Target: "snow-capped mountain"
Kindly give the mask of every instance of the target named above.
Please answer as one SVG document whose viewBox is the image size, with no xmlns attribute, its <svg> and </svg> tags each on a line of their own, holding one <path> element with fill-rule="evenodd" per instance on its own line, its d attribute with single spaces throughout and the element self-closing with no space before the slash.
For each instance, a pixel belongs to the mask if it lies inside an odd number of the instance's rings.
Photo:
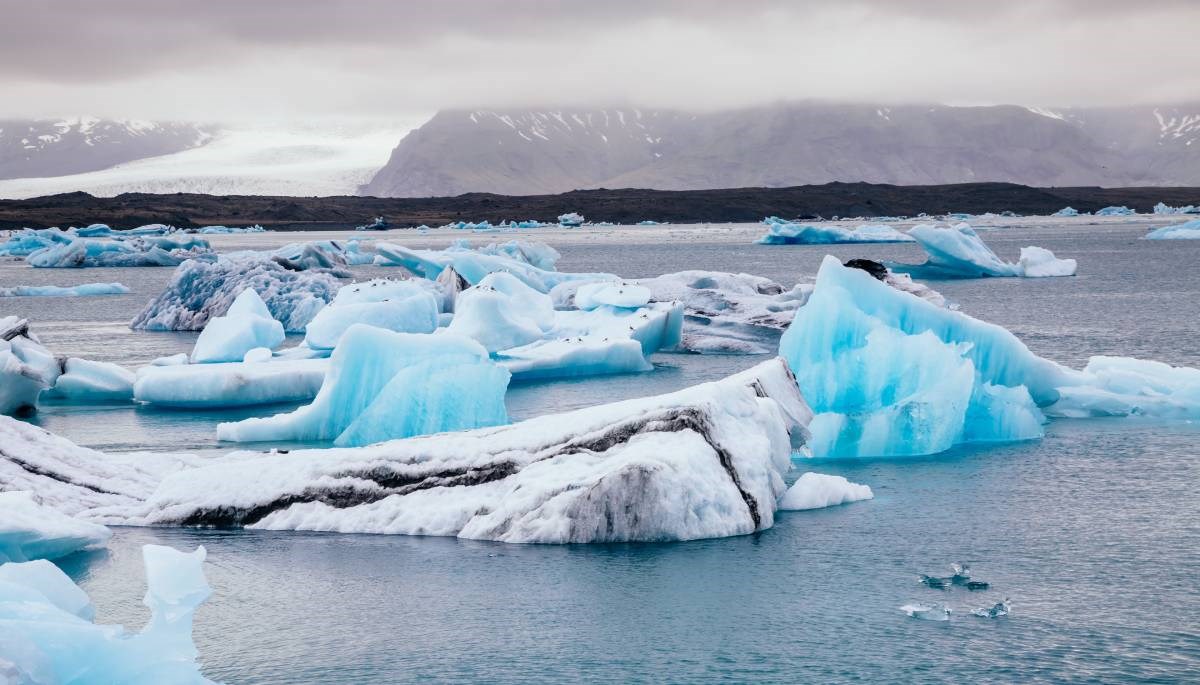
<svg viewBox="0 0 1200 685">
<path fill-rule="evenodd" d="M 51 120 L 0 120 L 0 179 L 61 176 L 108 168 L 124 162 L 182 151 L 204 145 L 211 137 L 210 127 L 192 123 L 170 123 L 130 120 L 120 121 L 81 117 L 73 119 Z"/>
<path fill-rule="evenodd" d="M 78 191 L 100 196 L 114 196 L 126 192 L 312 196 L 351 195 L 386 162 L 389 150 L 409 129 L 399 126 L 315 125 L 285 127 L 214 127 L 203 145 L 125 162 L 104 169 L 68 175 L 0 180 L 0 198 L 23 198 Z"/>
<path fill-rule="evenodd" d="M 1062 110 L 1014 106 L 959 107 L 951 106 L 790 103 L 722 112 L 694 113 L 667 110 L 623 109 L 519 111 L 443 111 L 402 140 L 387 163 L 362 190 L 364 195 L 410 197 L 449 195 L 475 191 L 515 194 L 557 193 L 580 188 L 618 188 L 695 189 L 762 186 L 775 187 L 836 181 L 912 184 L 1006 181 L 1036 186 L 1093 185 L 1200 185 L 1200 104 L 1184 107 L 1073 108 Z"/>
</svg>

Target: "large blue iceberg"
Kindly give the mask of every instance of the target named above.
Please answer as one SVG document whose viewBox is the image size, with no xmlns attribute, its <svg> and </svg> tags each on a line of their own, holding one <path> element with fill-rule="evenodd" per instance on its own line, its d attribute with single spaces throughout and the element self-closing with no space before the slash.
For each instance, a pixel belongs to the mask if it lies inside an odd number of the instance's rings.
<svg viewBox="0 0 1200 685">
<path fill-rule="evenodd" d="M 1045 416 L 1148 416 L 1179 419 L 1200 416 L 1200 371 L 1133 359 L 1096 357 L 1080 372 L 1036 356 L 1009 331 L 891 288 L 862 271 L 845 267 L 835 257 L 824 258 L 813 293 L 781 339 L 780 351 L 795 373 L 800 389 L 816 414 L 811 424 L 813 453 L 817 456 L 899 456 L 937 453 L 960 443 L 1040 438 Z"/>
<path fill-rule="evenodd" d="M 119 626 L 94 624 L 94 610 L 83 591 L 53 564 L 45 560 L 0 565 L 0 662 L 7 683 L 120 683 L 124 685 L 208 684 L 196 662 L 198 653 L 191 639 L 194 610 L 212 593 L 203 573 L 204 547 L 187 554 L 167 547 L 144 545 L 143 554 L 148 590 L 144 600 L 151 613 L 150 622 L 138 633 L 128 633 Z"/>
</svg>

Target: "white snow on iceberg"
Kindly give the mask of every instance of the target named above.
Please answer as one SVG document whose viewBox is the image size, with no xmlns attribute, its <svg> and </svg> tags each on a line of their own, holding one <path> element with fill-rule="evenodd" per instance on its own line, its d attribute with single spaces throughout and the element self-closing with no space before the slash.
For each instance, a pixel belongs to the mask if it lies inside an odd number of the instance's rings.
<svg viewBox="0 0 1200 685">
<path fill-rule="evenodd" d="M 806 472 L 800 476 L 781 498 L 779 504 L 779 510 L 809 510 L 829 507 L 857 501 L 872 499 L 874 495 L 869 486 L 853 483 L 843 477 L 810 472 Z"/>
<path fill-rule="evenodd" d="M 440 289 L 428 281 L 376 279 L 370 281 L 342 286 L 331 303 L 319 311 L 305 329 L 305 344 L 314 350 L 333 350 L 349 326 L 360 323 L 396 332 L 431 333 L 438 327 L 438 298 L 433 293 L 441 294 Z"/>
<path fill-rule="evenodd" d="M 111 532 L 102 525 L 76 519 L 38 502 L 31 493 L 20 491 L 0 491 L 0 565 L 9 562 L 22 562 L 38 559 L 55 559 L 82 549 L 101 546 L 111 537 Z"/>
<path fill-rule="evenodd" d="M 83 592 L 57 567 L 46 561 L 0 565 L 0 663 L 13 683 L 120 683 L 130 685 L 207 684 L 196 662 L 198 653 L 192 641 L 192 620 L 196 608 L 212 593 L 201 568 L 206 554 L 202 546 L 190 554 L 154 545 L 144 545 L 143 553 L 148 589 L 144 602 L 152 613 L 149 623 L 137 634 L 126 633 L 120 626 L 94 624 L 91 619 L 93 611 Z"/>
<path fill-rule="evenodd" d="M 211 318 L 206 324 L 196 341 L 190 357 L 192 363 L 240 362 L 250 350 L 257 348 L 273 349 L 283 343 L 285 337 L 284 326 L 272 317 L 266 305 L 253 288 L 246 288 L 240 292 L 223 316 Z"/>
</svg>

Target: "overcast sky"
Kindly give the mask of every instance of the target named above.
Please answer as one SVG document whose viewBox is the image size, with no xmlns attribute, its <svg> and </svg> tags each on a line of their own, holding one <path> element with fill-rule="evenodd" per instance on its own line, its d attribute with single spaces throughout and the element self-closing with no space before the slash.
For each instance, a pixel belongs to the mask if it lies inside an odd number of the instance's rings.
<svg viewBox="0 0 1200 685">
<path fill-rule="evenodd" d="M 82 114 L 143 119 L 300 121 L 336 117 L 407 120 L 447 107 L 504 107 L 638 104 L 651 107 L 724 108 L 790 99 L 810 99 L 967 104 L 1095 105 L 1200 100 L 1200 0 L 1045 0 L 1040 2 L 948 0 L 777 1 L 533 0 L 415 2 L 411 0 L 0 0 L 0 116 L 52 116 Z"/>
</svg>

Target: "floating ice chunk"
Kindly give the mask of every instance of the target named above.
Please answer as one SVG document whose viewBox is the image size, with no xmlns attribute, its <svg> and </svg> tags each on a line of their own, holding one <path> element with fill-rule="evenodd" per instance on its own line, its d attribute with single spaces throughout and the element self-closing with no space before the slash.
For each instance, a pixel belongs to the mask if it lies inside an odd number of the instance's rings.
<svg viewBox="0 0 1200 685">
<path fill-rule="evenodd" d="M 306 328 L 305 342 L 311 349 L 332 350 L 349 327 L 360 323 L 396 332 L 431 333 L 438 328 L 438 300 L 433 293 L 435 288 L 417 281 L 377 279 L 362 283 L 356 283 L 343 286 L 330 304 L 318 312 Z"/>
<path fill-rule="evenodd" d="M 1158 202 L 1153 209 L 1153 213 L 1157 215 L 1169 215 L 1192 214 L 1200 213 L 1200 207 L 1191 205 L 1175 207 L 1169 206 L 1162 202 Z"/>
<path fill-rule="evenodd" d="M 806 510 L 823 508 L 873 498 L 873 492 L 869 486 L 853 483 L 844 477 L 808 472 L 801 475 L 782 497 L 779 503 L 779 510 Z"/>
<path fill-rule="evenodd" d="M 550 297 L 531 288 L 511 274 L 496 271 L 482 279 L 479 284 L 463 291 L 455 301 L 455 315 L 447 329 L 451 333 L 468 337 L 477 341 L 490 353 L 521 346 L 542 339 L 554 324 L 555 314 Z"/>
<path fill-rule="evenodd" d="M 1180 224 L 1163 227 L 1153 230 L 1144 236 L 1144 239 L 1153 240 L 1200 239 L 1200 218 Z"/>
<path fill-rule="evenodd" d="M 93 283 L 67 287 L 59 286 L 28 286 L 0 287 L 0 297 L 56 297 L 79 296 L 92 296 L 126 294 L 130 292 L 129 288 L 119 283 Z"/>
<path fill-rule="evenodd" d="M 1095 216 L 1132 216 L 1136 214 L 1136 211 L 1124 206 L 1108 206 L 1095 212 Z"/>
<path fill-rule="evenodd" d="M 1010 601 L 1007 598 L 989 607 L 972 609 L 971 614 L 974 616 L 986 618 L 997 618 L 1009 616 L 1011 609 Z"/>
<path fill-rule="evenodd" d="M 898 292 L 860 270 L 845 267 L 832 257 L 825 257 L 814 292 L 781 339 L 780 351 L 794 370 L 801 390 L 816 413 L 811 425 L 813 453 L 818 456 L 878 456 L 938 453 L 960 442 L 1023 439 L 1041 437 L 1043 417 L 1034 400 L 1049 403 L 1058 397 L 1055 387 L 1068 379 L 1068 370 L 1036 357 L 1007 331 Z"/>
<path fill-rule="evenodd" d="M 54 607 L 69 614 L 88 621 L 93 621 L 95 610 L 88 596 L 48 559 L 38 559 L 31 561 L 0 564 L 0 589 L 0 594 L 8 594 L 4 591 L 12 592 L 15 586 L 25 588 L 24 599 L 31 599 L 38 602 L 47 602 Z M 11 648 L 10 644 L 0 639 L 0 664 L 6 656 L 6 650 Z M 18 598 L 9 594 L 0 601 L 12 601 Z"/>
<path fill-rule="evenodd" d="M 214 263 L 193 260 L 185 262 L 176 269 L 168 286 L 131 322 L 131 328 L 151 330 L 201 330 L 211 318 L 224 315 L 237 295 L 249 288 L 257 292 L 273 318 L 282 323 L 287 332 L 300 332 L 326 303 L 332 300 L 341 284 L 337 279 L 326 273 L 300 272 L 292 271 L 262 256 L 239 258 L 222 258 Z"/>
<path fill-rule="evenodd" d="M 1036 247 L 1022 248 L 1020 263 L 1015 264 L 1004 262 L 988 247 L 970 226 L 961 224 L 951 227 L 922 224 L 910 229 L 909 234 L 917 240 L 928 255 L 927 261 L 920 265 L 893 263 L 886 264 L 893 271 L 910 274 L 919 278 L 951 278 L 1071 276 L 1075 274 L 1075 260 L 1059 260 L 1048 250 Z"/>
<path fill-rule="evenodd" d="M 159 223 L 143 225 L 126 231 L 129 235 L 162 235 L 175 231 L 174 227 Z"/>
<path fill-rule="evenodd" d="M 219 408 L 308 401 L 315 397 L 320 388 L 329 364 L 328 359 L 272 359 L 268 361 L 245 360 L 234 363 L 221 363 L 147 366 L 138 370 L 132 393 L 136 401 L 167 407 Z"/>
<path fill-rule="evenodd" d="M 441 251 L 425 250 L 414 250 L 398 245 L 382 242 L 375 244 L 379 257 L 378 264 L 402 266 L 414 274 L 430 280 L 436 279 L 447 267 L 451 267 L 470 284 L 477 284 L 489 273 L 501 271 L 510 273 L 540 292 L 549 293 L 555 286 L 569 281 L 616 280 L 616 276 L 609 274 L 579 274 L 561 273 L 538 267 L 528 262 L 528 250 L 522 249 L 524 256 L 519 258 L 507 251 L 503 254 L 489 254 L 457 245 Z M 543 258 L 534 260 L 545 263 Z"/>
<path fill-rule="evenodd" d="M 802 446 L 808 411 L 782 361 L 775 359 L 724 380 L 657 397 L 643 398 L 532 419 L 516 425 L 406 439 L 363 448 L 293 451 L 287 454 L 244 453 L 166 478 L 144 504 L 124 508 L 127 523 L 209 525 L 373 533 L 443 535 L 516 542 L 550 543 L 696 539 L 749 533 L 771 527 L 793 448 Z M 376 336 L 398 337 L 402 335 L 363 328 Z M 26 453 L 17 443 L 13 455 Z"/>
<path fill-rule="evenodd" d="M 900 232 L 889 226 L 878 224 L 865 224 L 853 229 L 834 225 L 816 225 L 768 222 L 768 233 L 755 242 L 766 245 L 814 244 L 912 242 L 914 238 Z"/>
<path fill-rule="evenodd" d="M 265 347 L 256 347 L 246 352 L 242 360 L 245 363 L 261 363 L 270 361 L 273 356 L 272 349 Z"/>
<path fill-rule="evenodd" d="M 1050 215 L 1056 217 L 1074 217 L 1079 215 L 1079 212 L 1075 209 L 1069 206 L 1067 206 Z"/>
<path fill-rule="evenodd" d="M 357 226 L 355 230 L 360 231 L 389 230 L 390 224 L 381 216 L 377 216 L 368 224 Z"/>
<path fill-rule="evenodd" d="M 32 267 L 47 268 L 175 266 L 188 259 L 215 259 L 215 255 L 203 240 L 191 238 L 180 242 L 169 238 L 139 238 L 116 240 L 77 238 L 70 242 L 54 244 L 27 254 L 26 260 Z"/>
<path fill-rule="evenodd" d="M 1058 388 L 1060 398 L 1046 410 L 1049 415 L 1059 417 L 1136 416 L 1169 419 L 1200 419 L 1200 368 L 1176 367 L 1160 362 L 1108 356 L 1095 356 L 1090 358 L 1077 382 Z"/>
<path fill-rule="evenodd" d="M 218 425 L 219 439 L 240 442 L 276 440 L 334 441 L 340 444 L 356 444 L 362 440 L 374 441 L 411 435 L 407 430 L 446 431 L 506 422 L 503 399 L 508 383 L 508 372 L 497 372 L 485 349 L 466 337 L 448 334 L 424 335 L 392 332 L 357 323 L 344 333 L 330 359 L 329 371 L 313 403 L 294 412 Z M 440 383 L 436 373 L 458 366 L 449 383 Z M 412 416 L 391 415 L 384 421 L 385 411 L 404 410 Z M 369 417 L 357 427 L 351 427 L 363 415 Z M 400 373 L 412 366 L 414 370 L 406 374 Z"/>
<path fill-rule="evenodd" d="M 101 546 L 111 537 L 111 532 L 103 526 L 76 519 L 37 502 L 31 493 L 19 491 L 0 492 L 0 565 L 9 562 L 21 562 L 37 559 L 55 559 L 85 548 Z"/>
<path fill-rule="evenodd" d="M 61 372 L 61 366 L 53 354 L 43 346 L 29 331 L 28 321 L 14 316 L 0 317 L 0 414 L 21 415 L 36 411 L 38 397 L 44 389 L 52 387 Z"/>
<path fill-rule="evenodd" d="M 557 218 L 559 225 L 566 227 L 578 227 L 584 223 L 585 219 L 582 215 L 574 212 L 570 212 L 558 216 Z"/>
<path fill-rule="evenodd" d="M 213 682 L 203 677 L 195 660 L 198 654 L 191 637 L 193 611 L 212 593 L 202 573 L 203 546 L 190 554 L 148 544 L 143 548 L 148 590 L 144 601 L 151 611 L 150 621 L 139 634 L 128 634 L 119 626 L 98 625 L 64 607 L 62 587 L 73 584 L 60 569 L 46 562 L 31 562 L 19 573 L 6 572 L 0 578 L 0 624 L 5 626 L 6 639 L 0 646 L 0 660 L 16 682 L 122 683 L 131 685 L 204 684 Z M 70 592 L 68 607 L 77 602 L 81 591 Z M 54 588 L 55 598 L 42 593 L 49 588 Z"/>
<path fill-rule="evenodd" d="M 576 293 L 574 301 L 578 309 L 590 310 L 605 305 L 621 308 L 637 308 L 646 305 L 650 300 L 653 294 L 649 288 L 624 281 L 601 281 L 580 285 Z"/>
<path fill-rule="evenodd" d="M 201 234 L 231 234 L 260 233 L 265 232 L 265 228 L 258 224 L 245 227 L 230 227 L 221 225 L 201 227 L 198 231 Z"/>
<path fill-rule="evenodd" d="M 956 562 L 951 564 L 951 568 L 953 572 L 952 581 L 955 584 L 965 584 L 971 577 L 970 567 L 964 563 Z"/>
<path fill-rule="evenodd" d="M 544 243 L 527 241 L 514 240 L 503 243 L 493 243 L 477 250 L 482 254 L 489 254 L 505 256 L 524 262 L 542 270 L 553 271 L 557 262 L 561 257 L 560 253 L 552 247 Z"/>
<path fill-rule="evenodd" d="M 919 602 L 904 605 L 900 607 L 901 611 L 913 618 L 932 621 L 949 621 L 952 609 L 941 604 L 928 604 Z"/>
<path fill-rule="evenodd" d="M 326 240 L 287 244 L 265 255 L 290 271 L 327 270 L 336 275 L 349 276 L 345 269 L 352 260 L 362 262 L 357 256 L 351 257 L 346 248 L 336 241 Z M 233 258 L 261 256 L 265 254 L 258 252 L 244 252 L 228 255 Z M 355 255 L 359 254 L 355 245 Z"/>
<path fill-rule="evenodd" d="M 652 220 L 642 220 L 635 225 L 644 226 L 650 226 L 661 225 L 660 222 Z"/>
<path fill-rule="evenodd" d="M 36 251 L 58 244 L 64 244 L 72 242 L 76 236 L 58 228 L 36 229 L 25 228 L 9 235 L 7 241 L 0 245 L 0 255 L 15 256 L 26 256 Z"/>
<path fill-rule="evenodd" d="M 924 574 L 918 575 L 918 582 L 927 587 L 935 589 L 948 589 L 952 583 L 952 577 L 947 577 L 931 576 Z"/>
<path fill-rule="evenodd" d="M 210 319 L 199 336 L 190 356 L 191 363 L 212 363 L 241 361 L 251 349 L 262 347 L 272 349 L 283 343 L 285 336 L 284 327 L 273 318 L 265 303 L 252 288 L 245 288 L 234 300 L 225 315 Z"/>
<path fill-rule="evenodd" d="M 95 223 L 85 227 L 74 229 L 76 234 L 80 237 L 107 237 L 113 235 L 113 231 L 108 225 L 100 223 Z"/>
<path fill-rule="evenodd" d="M 77 358 L 68 358 L 64 364 L 63 373 L 59 375 L 52 389 L 45 393 L 47 397 L 74 402 L 130 401 L 133 396 L 134 373 L 114 363 L 94 361 Z"/>
</svg>

